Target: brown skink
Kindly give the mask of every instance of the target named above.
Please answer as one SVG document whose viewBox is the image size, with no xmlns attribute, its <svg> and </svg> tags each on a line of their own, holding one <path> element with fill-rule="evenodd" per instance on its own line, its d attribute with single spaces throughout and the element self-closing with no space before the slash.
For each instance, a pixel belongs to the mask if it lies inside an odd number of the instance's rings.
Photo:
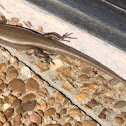
<svg viewBox="0 0 126 126">
<path fill-rule="evenodd" d="M 62 43 L 49 38 L 37 32 L 26 28 L 20 27 L 4 24 L 0 24 L 0 43 L 1 43 L 10 47 L 12 47 L 18 49 L 33 49 L 38 50 L 40 51 L 35 51 L 36 53 L 36 55 L 41 56 L 41 54 L 39 54 L 43 51 L 41 50 L 45 50 L 51 53 L 57 53 L 63 55 L 67 55 L 79 60 L 87 63 L 92 66 L 97 68 L 102 71 L 108 74 L 122 82 L 126 84 L 126 80 L 125 80 L 119 76 L 111 70 L 109 69 L 105 66 L 88 56 L 80 52 L 75 49 L 68 46 Z"/>
</svg>

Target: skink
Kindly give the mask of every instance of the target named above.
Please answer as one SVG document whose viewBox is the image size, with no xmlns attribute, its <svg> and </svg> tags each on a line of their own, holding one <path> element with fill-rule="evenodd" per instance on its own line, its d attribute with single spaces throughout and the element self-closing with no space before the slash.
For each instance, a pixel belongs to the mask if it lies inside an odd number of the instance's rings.
<svg viewBox="0 0 126 126">
<path fill-rule="evenodd" d="M 43 35 L 37 32 L 26 28 L 20 27 L 4 24 L 0 24 L 0 43 L 1 43 L 8 46 L 18 49 L 18 48 L 21 49 L 39 49 L 39 51 L 35 51 L 39 54 L 37 54 L 39 57 L 40 50 L 44 50 L 53 53 L 57 53 L 63 55 L 67 55 L 79 60 L 87 63 L 92 66 L 97 68 L 102 71 L 110 75 L 123 83 L 125 83 L 126 85 L 126 80 L 125 80 L 119 76 L 111 70 L 109 69 L 105 66 L 88 56 L 80 52 L 75 49 L 68 46 L 62 43 L 46 37 Z"/>
</svg>

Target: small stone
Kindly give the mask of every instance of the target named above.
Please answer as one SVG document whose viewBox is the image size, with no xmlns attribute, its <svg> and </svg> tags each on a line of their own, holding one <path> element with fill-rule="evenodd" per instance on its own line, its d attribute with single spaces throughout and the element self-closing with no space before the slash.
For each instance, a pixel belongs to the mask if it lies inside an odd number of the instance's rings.
<svg viewBox="0 0 126 126">
<path fill-rule="evenodd" d="M 0 98 L 0 109 L 2 107 L 4 103 L 2 98 Z"/>
<path fill-rule="evenodd" d="M 21 120 L 21 114 L 17 114 L 12 120 L 12 126 L 20 126 Z"/>
<path fill-rule="evenodd" d="M 24 102 L 31 100 L 34 100 L 36 96 L 32 93 L 25 95 L 22 99 L 23 103 Z"/>
<path fill-rule="evenodd" d="M 126 106 L 126 101 L 118 101 L 114 104 L 114 108 L 122 108 Z"/>
<path fill-rule="evenodd" d="M 59 124 L 47 124 L 44 126 L 62 126 Z"/>
<path fill-rule="evenodd" d="M 4 72 L 7 66 L 7 64 L 5 63 L 1 63 L 0 66 L 0 71 L 3 72 Z"/>
<path fill-rule="evenodd" d="M 97 123 L 95 121 L 91 120 L 85 120 L 82 122 L 82 126 L 97 126 Z"/>
<path fill-rule="evenodd" d="M 48 105 L 49 105 L 53 106 L 55 103 L 55 98 L 53 97 L 49 97 L 48 100 Z"/>
<path fill-rule="evenodd" d="M 125 119 L 126 119 L 126 112 L 121 112 L 121 117 Z"/>
<path fill-rule="evenodd" d="M 78 121 L 76 121 L 75 124 L 75 126 L 82 126 L 82 123 Z"/>
<path fill-rule="evenodd" d="M 13 115 L 14 111 L 14 109 L 13 108 L 9 108 L 5 110 L 4 113 L 7 118 L 9 118 Z"/>
<path fill-rule="evenodd" d="M 45 101 L 42 101 L 40 105 L 41 105 L 41 109 L 44 110 L 46 109 L 47 105 Z"/>
<path fill-rule="evenodd" d="M 67 112 L 71 115 L 77 115 L 81 116 L 81 111 L 78 109 L 71 109 Z"/>
<path fill-rule="evenodd" d="M 0 122 L 5 123 L 6 121 L 6 119 L 4 115 L 0 112 Z"/>
<path fill-rule="evenodd" d="M 63 99 L 63 95 L 61 93 L 57 92 L 56 95 L 56 99 L 55 97 L 56 101 L 57 102 L 61 102 Z"/>
<path fill-rule="evenodd" d="M 98 104 L 96 100 L 93 99 L 87 103 L 88 104 L 86 105 L 92 109 L 94 107 L 98 105 Z"/>
<path fill-rule="evenodd" d="M 68 109 L 64 108 L 60 110 L 60 116 L 64 115 L 65 113 L 66 115 L 67 110 Z"/>
<path fill-rule="evenodd" d="M 98 84 L 92 83 L 88 84 L 84 84 L 80 87 L 80 91 L 85 91 L 83 90 L 90 91 L 95 91 L 93 90 L 97 89 L 98 86 L 96 85 Z"/>
<path fill-rule="evenodd" d="M 39 110 L 37 112 L 41 117 L 41 119 L 44 115 L 43 111 Z"/>
<path fill-rule="evenodd" d="M 121 92 L 119 93 L 126 93 L 126 87 L 122 86 L 121 86 L 117 89 Z"/>
<path fill-rule="evenodd" d="M 95 78 L 97 82 L 101 84 L 105 84 L 106 82 L 106 81 L 103 76 L 99 75 L 97 75 L 99 76 Z"/>
<path fill-rule="evenodd" d="M 6 77 L 8 80 L 12 80 L 16 78 L 17 78 L 18 74 L 18 71 L 14 68 L 16 67 L 11 66 L 7 68 L 6 73 Z"/>
<path fill-rule="evenodd" d="M 110 80 L 107 82 L 111 85 L 115 85 L 120 82 L 116 79 L 114 78 Z"/>
<path fill-rule="evenodd" d="M 105 103 L 110 103 L 111 104 L 115 101 L 113 99 L 108 97 L 104 97 L 104 99 L 103 99 Z"/>
<path fill-rule="evenodd" d="M 25 22 L 25 21 L 22 22 L 29 28 L 33 27 L 32 26 L 31 22 L 29 21 Z"/>
<path fill-rule="evenodd" d="M 2 125 L 5 126 L 11 126 L 10 122 L 6 122 Z"/>
<path fill-rule="evenodd" d="M 63 101 L 63 106 L 64 106 L 68 103 L 69 99 L 68 98 L 64 98 L 66 99 Z"/>
<path fill-rule="evenodd" d="M 57 68 L 61 68 L 59 67 L 63 66 L 63 64 L 61 60 L 59 59 L 54 59 L 52 64 L 52 62 L 51 61 L 49 68 L 50 72 L 51 72 L 57 69 Z"/>
<path fill-rule="evenodd" d="M 4 103 L 11 103 L 17 98 L 15 96 L 9 95 L 8 96 L 4 96 Z"/>
<path fill-rule="evenodd" d="M 47 96 L 48 94 L 48 90 L 47 89 L 43 87 L 43 88 L 40 89 L 40 92 L 45 93 Z"/>
<path fill-rule="evenodd" d="M 8 85 L 4 83 L 1 83 L 0 86 L 0 90 L 4 90 L 2 89 L 7 88 Z"/>
<path fill-rule="evenodd" d="M 105 115 L 106 109 L 103 109 L 99 115 L 97 116 L 101 119 L 106 119 L 106 113 Z"/>
<path fill-rule="evenodd" d="M 92 96 L 92 98 L 94 98 L 100 95 L 102 93 L 93 93 Z"/>
<path fill-rule="evenodd" d="M 19 106 L 16 110 L 17 113 L 23 113 L 27 111 L 30 111 L 34 109 L 36 105 L 36 101 L 34 99 L 33 101 L 29 101 L 24 103 Z"/>
<path fill-rule="evenodd" d="M 42 119 L 41 121 L 41 118 L 37 113 L 33 112 L 30 116 L 30 121 L 34 123 L 41 123 Z"/>
<path fill-rule="evenodd" d="M 89 67 L 87 67 L 81 71 L 85 72 L 84 73 L 89 75 L 93 73 L 93 68 Z"/>
<path fill-rule="evenodd" d="M 12 17 L 11 19 L 16 22 L 19 22 L 19 18 L 16 17 Z"/>
<path fill-rule="evenodd" d="M 22 104 L 20 103 L 23 102 L 19 99 L 15 99 L 12 104 L 15 109 L 17 107 Z"/>
<path fill-rule="evenodd" d="M 55 108 L 50 108 L 46 110 L 45 109 L 44 116 L 47 116 L 45 117 L 50 116 L 51 116 L 55 114 L 56 112 Z"/>
<path fill-rule="evenodd" d="M 39 86 L 36 80 L 35 80 L 31 78 L 29 79 L 28 79 L 25 85 L 25 88 L 30 91 L 38 91 L 39 90 Z"/>
<path fill-rule="evenodd" d="M 76 91 L 76 88 L 73 86 L 67 81 L 65 81 L 64 83 L 63 81 L 62 87 L 66 90 L 70 92 L 72 92 Z"/>
<path fill-rule="evenodd" d="M 0 23 L 2 24 L 6 24 L 7 22 L 7 20 L 5 16 L 3 15 L 1 15 L 0 18 Z M 0 6 L 5 9 L 2 5 Z"/>
<path fill-rule="evenodd" d="M 124 122 L 124 120 L 120 117 L 115 117 L 115 121 L 118 125 L 122 125 Z"/>
<path fill-rule="evenodd" d="M 37 61 L 36 64 L 37 67 L 41 69 L 41 71 L 47 71 L 48 69 L 48 64 L 46 63 L 42 63 L 41 61 Z"/>
<path fill-rule="evenodd" d="M 83 102 L 87 97 L 88 99 L 89 94 L 85 92 L 80 92 L 82 93 L 78 93 L 76 96 L 76 98 L 79 102 Z"/>
<path fill-rule="evenodd" d="M 89 77 L 85 74 L 81 74 L 78 78 L 79 82 L 89 81 Z"/>
<path fill-rule="evenodd" d="M 112 97 L 111 98 L 115 95 L 115 92 L 112 90 L 108 90 L 105 95 L 108 97 Z"/>
<path fill-rule="evenodd" d="M 72 123 L 68 122 L 63 125 L 64 126 L 71 126 L 71 124 Z"/>
<path fill-rule="evenodd" d="M 19 79 L 14 79 L 10 81 L 8 85 L 9 85 L 9 88 L 13 90 L 15 92 L 23 93 L 25 90 L 25 85 L 23 81 Z"/>
<path fill-rule="evenodd" d="M 4 81 L 6 78 L 6 74 L 4 72 L 0 72 L 0 77 L 1 81 Z M 1 84 L 1 83 L 0 82 L 0 84 Z"/>
<path fill-rule="evenodd" d="M 37 30 L 39 32 L 43 33 L 43 29 L 40 25 Z"/>
</svg>

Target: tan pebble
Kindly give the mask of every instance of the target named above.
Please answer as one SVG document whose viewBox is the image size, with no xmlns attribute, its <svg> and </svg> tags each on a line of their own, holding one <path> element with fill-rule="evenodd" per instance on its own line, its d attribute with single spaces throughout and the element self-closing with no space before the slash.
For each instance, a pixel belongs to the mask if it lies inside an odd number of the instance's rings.
<svg viewBox="0 0 126 126">
<path fill-rule="evenodd" d="M 78 93 L 76 96 L 76 98 L 79 102 L 83 102 L 87 97 L 88 99 L 89 94 L 85 92 L 80 92 L 82 93 Z"/>
<path fill-rule="evenodd" d="M 80 64 L 80 66 L 82 70 L 82 71 L 86 68 L 90 67 L 90 65 L 88 64 L 83 62 L 83 63 Z"/>
<path fill-rule="evenodd" d="M 17 62 L 16 60 L 13 64 L 13 66 L 17 69 L 19 66 L 18 60 Z"/>
<path fill-rule="evenodd" d="M 45 110 L 44 114 L 45 118 L 47 116 L 51 116 L 55 114 L 56 112 L 55 108 L 50 108 L 46 110 Z"/>
<path fill-rule="evenodd" d="M 3 72 L 1 72 L 0 75 L 0 79 L 2 79 L 4 81 L 6 78 L 6 74 Z"/>
<path fill-rule="evenodd" d="M 47 63 L 43 63 L 40 61 L 38 61 L 35 63 L 37 67 L 41 69 L 43 71 L 47 71 L 48 69 L 48 64 Z"/>
<path fill-rule="evenodd" d="M 118 101 L 114 104 L 114 108 L 118 108 L 116 109 L 121 108 L 122 108 L 126 106 L 126 101 Z"/>
<path fill-rule="evenodd" d="M 0 109 L 2 107 L 4 103 L 2 98 L 0 98 Z"/>
<path fill-rule="evenodd" d="M 41 110 L 41 105 L 38 103 L 36 103 L 35 109 L 37 110 Z"/>
<path fill-rule="evenodd" d="M 22 26 L 22 24 L 17 22 L 16 25 L 17 26 L 23 27 Z"/>
<path fill-rule="evenodd" d="M 60 119 L 61 117 L 59 113 L 56 113 L 55 115 L 56 119 Z"/>
<path fill-rule="evenodd" d="M 111 85 L 115 85 L 120 82 L 116 79 L 114 78 L 110 80 L 107 82 Z"/>
<path fill-rule="evenodd" d="M 8 85 L 4 83 L 1 83 L 0 86 L 0 90 L 4 90 L 2 89 L 7 88 Z"/>
<path fill-rule="evenodd" d="M 30 121 L 36 123 L 41 123 L 42 119 L 41 121 L 41 118 L 37 113 L 33 112 L 30 116 Z"/>
<path fill-rule="evenodd" d="M 15 96 L 7 95 L 9 96 L 4 96 L 4 103 L 11 103 L 17 98 Z"/>
<path fill-rule="evenodd" d="M 64 126 L 71 126 L 71 124 L 72 123 L 68 122 L 63 125 Z"/>
<path fill-rule="evenodd" d="M 28 79 L 25 85 L 25 87 L 27 90 L 34 91 L 38 91 L 39 90 L 39 86 L 36 80 L 35 80 L 31 78 L 29 79 Z"/>
<path fill-rule="evenodd" d="M 108 90 L 108 86 L 104 84 L 103 84 L 101 85 L 100 86 L 102 91 L 107 91 Z"/>
<path fill-rule="evenodd" d="M 100 119 L 106 119 L 106 113 L 105 115 L 106 109 L 104 108 L 98 116 Z"/>
<path fill-rule="evenodd" d="M 100 95 L 102 93 L 93 93 L 92 96 L 92 98 L 94 98 Z"/>
<path fill-rule="evenodd" d="M 117 89 L 121 92 L 119 93 L 126 93 L 126 87 L 122 86 L 121 86 Z"/>
<path fill-rule="evenodd" d="M 71 70 L 73 71 L 71 72 L 74 72 L 78 70 L 78 67 L 77 66 L 73 66 Z"/>
<path fill-rule="evenodd" d="M 41 117 L 41 119 L 44 115 L 43 111 L 39 110 L 37 112 Z"/>
<path fill-rule="evenodd" d="M 2 78 L 1 80 L 0 78 L 0 84 L 4 83 L 3 82 Z"/>
<path fill-rule="evenodd" d="M 12 120 L 12 126 L 20 126 L 21 120 L 21 114 L 17 114 Z"/>
<path fill-rule="evenodd" d="M 19 113 L 23 113 L 28 111 L 32 111 L 34 109 L 36 105 L 36 101 L 34 99 L 33 101 L 29 101 L 21 104 L 17 109 L 16 107 L 16 112 Z"/>
<path fill-rule="evenodd" d="M 82 126 L 97 126 L 97 123 L 95 121 L 91 120 L 86 120 L 82 122 Z"/>
<path fill-rule="evenodd" d="M 2 125 L 5 126 L 11 126 L 10 122 L 6 122 Z"/>
<path fill-rule="evenodd" d="M 87 75 L 83 74 L 81 74 L 78 78 L 79 81 L 82 82 L 90 80 L 89 79 L 89 77 Z"/>
<path fill-rule="evenodd" d="M 80 91 L 84 91 L 84 90 L 88 91 L 92 91 L 98 88 L 97 84 L 93 83 L 87 83 L 89 84 L 84 84 L 80 87 Z"/>
<path fill-rule="evenodd" d="M 4 72 L 7 66 L 7 64 L 5 63 L 1 63 L 0 66 L 0 71 L 3 72 Z"/>
<path fill-rule="evenodd" d="M 124 122 L 124 120 L 120 117 L 115 117 L 115 121 L 118 125 L 122 125 Z"/>
<path fill-rule="evenodd" d="M 2 122 L 0 122 L 0 126 L 3 126 Z"/>
<path fill-rule="evenodd" d="M 15 57 L 11 56 L 9 60 L 12 65 L 14 62 L 17 62 L 17 59 Z"/>
<path fill-rule="evenodd" d="M 6 119 L 4 115 L 0 112 L 0 122 L 5 123 L 6 121 Z"/>
<path fill-rule="evenodd" d="M 76 91 L 76 88 L 73 86 L 67 81 L 65 81 L 64 83 L 63 81 L 62 88 L 63 88 L 70 92 L 72 92 Z"/>
<path fill-rule="evenodd" d="M 75 60 L 75 59 L 71 57 L 66 55 L 65 57 L 67 61 L 71 64 L 73 64 Z"/>
<path fill-rule="evenodd" d="M 48 100 L 48 105 L 49 105 L 53 106 L 55 103 L 55 98 L 53 97 L 49 97 Z"/>
<path fill-rule="evenodd" d="M 111 103 L 115 101 L 111 98 L 109 97 L 104 97 L 103 99 L 105 103 L 110 103 L 113 104 Z"/>
<path fill-rule="evenodd" d="M 19 79 L 14 79 L 10 81 L 8 85 L 9 85 L 9 88 L 15 92 L 23 93 L 25 90 L 25 85 L 23 81 Z"/>
<path fill-rule="evenodd" d="M 62 66 L 63 66 L 63 65 L 62 61 L 58 59 L 55 59 L 53 60 L 54 64 L 51 62 L 49 68 L 50 72 L 51 72 Z"/>
<path fill-rule="evenodd" d="M 25 21 L 22 22 L 29 28 L 33 27 L 32 26 L 31 22 L 29 21 L 25 22 Z"/>
<path fill-rule="evenodd" d="M 45 93 L 47 96 L 48 94 L 48 90 L 47 89 L 43 87 L 43 88 L 40 89 L 40 92 Z"/>
<path fill-rule="evenodd" d="M 40 25 L 37 30 L 38 32 L 42 32 L 43 34 L 43 29 Z"/>
<path fill-rule="evenodd" d="M 75 126 L 82 126 L 82 123 L 78 121 L 76 121 L 75 124 Z"/>
<path fill-rule="evenodd" d="M 77 115 L 81 116 L 81 111 L 78 109 L 71 109 L 67 112 L 71 115 Z"/>
<path fill-rule="evenodd" d="M 40 78 L 39 76 L 35 74 L 32 78 L 37 81 L 41 79 Z"/>
<path fill-rule="evenodd" d="M 22 104 L 20 103 L 23 102 L 19 99 L 15 99 L 12 104 L 15 109 L 17 107 Z"/>
<path fill-rule="evenodd" d="M 126 112 L 121 112 L 121 117 L 125 119 L 126 119 Z"/>
<path fill-rule="evenodd" d="M 61 102 L 63 99 L 63 95 L 61 93 L 57 92 L 55 97 L 56 101 L 57 102 Z"/>
<path fill-rule="evenodd" d="M 60 116 L 64 115 L 65 113 L 66 115 L 67 110 L 68 109 L 64 108 L 60 110 Z"/>
<path fill-rule="evenodd" d="M 89 67 L 87 67 L 81 71 L 83 71 L 83 73 L 88 74 L 88 75 L 93 74 L 93 68 Z"/>
<path fill-rule="evenodd" d="M 14 109 L 13 108 L 9 108 L 5 110 L 4 113 L 7 118 L 9 118 L 13 115 L 14 111 Z"/>
<path fill-rule="evenodd" d="M 47 105 L 45 101 L 42 101 L 40 105 L 41 105 L 41 109 L 44 110 L 46 109 Z"/>
<path fill-rule="evenodd" d="M 58 103 L 58 101 L 55 105 L 55 106 L 57 109 L 61 109 L 62 107 L 61 103 Z"/>
<path fill-rule="evenodd" d="M 16 17 L 12 17 L 11 19 L 16 22 L 19 22 L 19 18 Z"/>
<path fill-rule="evenodd" d="M 115 95 L 115 92 L 112 90 L 108 90 L 105 95 L 108 97 L 112 97 L 111 98 Z"/>
<path fill-rule="evenodd" d="M 34 100 L 36 96 L 34 95 L 36 94 L 31 93 L 26 95 L 22 98 L 23 103 L 24 102 L 31 100 Z"/>
<path fill-rule="evenodd" d="M 64 106 L 68 103 L 69 99 L 68 98 L 64 98 L 66 99 L 63 101 L 63 106 Z"/>
<path fill-rule="evenodd" d="M 30 50 L 26 50 L 26 54 L 29 55 L 30 55 L 34 54 L 34 50 L 32 49 L 28 49 Z"/>
<path fill-rule="evenodd" d="M 91 108 L 92 108 L 98 105 L 97 101 L 93 99 L 87 103 L 87 106 Z"/>
</svg>

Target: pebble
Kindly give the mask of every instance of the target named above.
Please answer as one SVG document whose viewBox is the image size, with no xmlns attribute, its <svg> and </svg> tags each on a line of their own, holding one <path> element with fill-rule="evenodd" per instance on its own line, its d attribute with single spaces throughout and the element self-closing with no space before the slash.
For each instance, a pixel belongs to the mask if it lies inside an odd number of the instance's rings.
<svg viewBox="0 0 126 126">
<path fill-rule="evenodd" d="M 41 109 L 44 110 L 46 109 L 47 105 L 45 101 L 42 101 L 40 105 L 41 105 Z"/>
<path fill-rule="evenodd" d="M 5 126 L 11 126 L 10 122 L 6 122 L 2 125 Z"/>
<path fill-rule="evenodd" d="M 77 121 L 75 122 L 75 126 L 82 126 L 82 123 Z"/>
<path fill-rule="evenodd" d="M 31 100 L 34 100 L 36 96 L 34 95 L 36 94 L 31 93 L 26 95 L 22 98 L 23 103 L 24 102 Z"/>
<path fill-rule="evenodd" d="M 48 90 L 47 89 L 43 87 L 43 89 L 42 87 L 39 91 L 46 94 L 47 96 L 48 94 Z"/>
<path fill-rule="evenodd" d="M 29 79 L 28 79 L 25 85 L 25 88 L 30 91 L 38 91 L 39 90 L 39 86 L 36 80 L 35 80 L 31 78 Z"/>
<path fill-rule="evenodd" d="M 21 105 L 22 101 L 19 99 L 15 99 L 12 104 L 14 108 L 15 108 Z"/>
<path fill-rule="evenodd" d="M 47 124 L 44 126 L 62 126 L 59 124 Z"/>
<path fill-rule="evenodd" d="M 6 121 L 6 119 L 4 115 L 0 112 L 0 122 L 5 123 Z"/>
<path fill-rule="evenodd" d="M 88 98 L 89 94 L 85 92 L 80 92 L 82 93 L 78 93 L 76 96 L 77 101 L 82 102 L 87 98 Z"/>
<path fill-rule="evenodd" d="M 92 109 L 94 107 L 98 105 L 98 104 L 96 100 L 93 99 L 87 103 L 88 104 L 86 105 Z"/>
<path fill-rule="evenodd" d="M 78 78 L 79 81 L 82 82 L 90 80 L 89 79 L 89 77 L 85 74 L 81 74 Z"/>
<path fill-rule="evenodd" d="M 9 108 L 5 110 L 4 113 L 7 118 L 7 119 L 11 117 L 13 115 L 14 111 L 14 109 L 13 108 Z"/>
<path fill-rule="evenodd" d="M 93 83 L 87 83 L 89 84 L 84 84 L 80 87 L 80 91 L 85 91 L 83 90 L 91 91 L 95 91 L 93 90 L 97 89 L 98 85 L 97 87 L 97 84 Z"/>
<path fill-rule="evenodd" d="M 100 119 L 106 119 L 106 114 L 104 113 L 108 110 L 105 109 L 104 108 L 98 116 Z"/>
<path fill-rule="evenodd" d="M 126 101 L 118 101 L 114 104 L 114 108 L 119 108 L 117 109 L 122 108 L 126 106 Z"/>
<path fill-rule="evenodd" d="M 4 90 L 2 89 L 7 88 L 8 85 L 4 83 L 1 83 L 0 86 L 0 90 Z"/>
<path fill-rule="evenodd" d="M 121 126 L 124 122 L 124 120 L 120 117 L 115 117 L 115 122 L 119 125 Z"/>
<path fill-rule="evenodd" d="M 56 112 L 55 108 L 50 108 L 46 110 L 45 109 L 44 116 L 47 116 L 45 117 L 50 116 L 51 116 L 55 114 Z"/>
<path fill-rule="evenodd" d="M 41 121 L 41 118 L 37 113 L 33 112 L 30 116 L 30 121 L 34 123 L 41 123 L 42 119 Z"/>
<path fill-rule="evenodd" d="M 63 125 L 64 126 L 71 126 L 71 124 L 72 123 L 68 122 Z"/>
<path fill-rule="evenodd" d="M 81 116 L 81 111 L 78 109 L 71 109 L 67 112 L 71 115 L 77 115 Z"/>
<path fill-rule="evenodd" d="M 61 102 L 63 99 L 63 95 L 61 93 L 57 92 L 55 98 L 56 102 Z"/>
<path fill-rule="evenodd" d="M 64 83 L 63 81 L 62 88 L 63 88 L 68 91 L 71 92 L 77 91 L 75 90 L 77 89 L 73 86 L 67 81 L 65 81 Z"/>
<path fill-rule="evenodd" d="M 23 81 L 19 79 L 14 79 L 10 81 L 8 85 L 9 85 L 9 88 L 15 92 L 23 93 L 25 90 L 25 85 Z"/>
<path fill-rule="evenodd" d="M 82 126 L 97 126 L 97 123 L 95 121 L 91 120 L 86 120 L 82 122 Z"/>
<path fill-rule="evenodd" d="M 67 110 L 68 109 L 64 108 L 60 110 L 60 116 L 64 115 L 65 113 L 66 115 Z"/>
<path fill-rule="evenodd" d="M 33 101 L 29 101 L 21 104 L 16 110 L 17 113 L 23 113 L 27 111 L 30 111 L 34 109 L 36 105 L 36 101 L 34 99 Z"/>
<path fill-rule="evenodd" d="M 126 112 L 121 112 L 121 117 L 125 119 L 126 119 Z"/>
<path fill-rule="evenodd" d="M 14 66 L 11 66 L 7 68 L 6 73 L 6 77 L 8 80 L 12 80 L 16 78 L 17 78 L 18 74 L 18 72 L 15 68 Z"/>
<path fill-rule="evenodd" d="M 13 118 L 11 124 L 12 122 L 12 126 L 20 126 L 21 120 L 21 114 L 18 114 Z"/>
<path fill-rule="evenodd" d="M 4 72 L 7 67 L 7 64 L 5 63 L 0 63 L 0 71 L 3 72 Z"/>
<path fill-rule="evenodd" d="M 48 100 L 48 105 L 49 105 L 53 106 L 55 103 L 55 98 L 53 97 L 49 97 Z"/>
</svg>

